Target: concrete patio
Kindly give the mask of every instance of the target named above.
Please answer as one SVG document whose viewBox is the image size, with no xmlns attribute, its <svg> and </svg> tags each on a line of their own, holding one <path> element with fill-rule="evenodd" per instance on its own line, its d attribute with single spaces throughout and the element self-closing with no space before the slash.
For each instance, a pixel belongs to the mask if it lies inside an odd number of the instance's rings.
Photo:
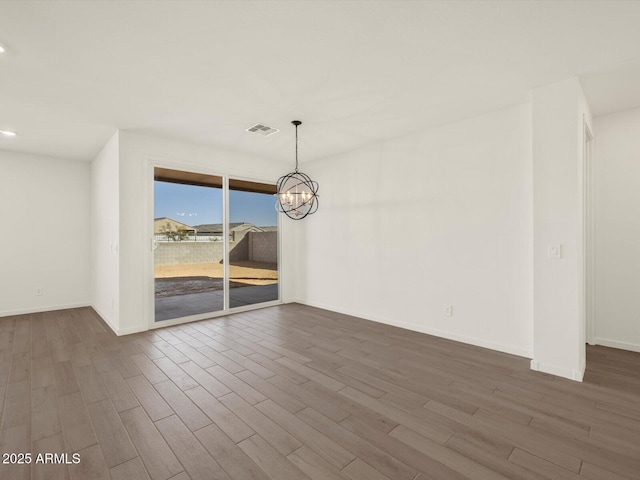
<svg viewBox="0 0 640 480">
<path fill-rule="evenodd" d="M 224 299 L 223 290 L 218 291 L 181 295 L 161 298 L 157 298 L 155 302 L 155 322 L 179 318 L 206 313 L 222 311 Z M 278 300 L 278 283 L 269 285 L 240 287 L 230 289 L 230 308 Z"/>
</svg>

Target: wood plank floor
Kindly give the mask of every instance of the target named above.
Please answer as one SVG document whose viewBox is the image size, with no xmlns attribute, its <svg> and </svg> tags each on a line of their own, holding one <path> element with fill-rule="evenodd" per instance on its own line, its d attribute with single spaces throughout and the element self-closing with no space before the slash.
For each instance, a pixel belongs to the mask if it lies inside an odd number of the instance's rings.
<svg viewBox="0 0 640 480">
<path fill-rule="evenodd" d="M 574 479 L 640 479 L 640 354 L 599 347 L 589 347 L 586 380 L 581 384 L 530 371 L 529 360 L 313 308 L 291 304 L 117 338 L 90 308 L 0 318 L 0 453 L 71 453 L 80 454 L 80 464 L 0 465 L 0 479 L 207 479 L 262 480 L 315 479 L 319 480 Z"/>
</svg>

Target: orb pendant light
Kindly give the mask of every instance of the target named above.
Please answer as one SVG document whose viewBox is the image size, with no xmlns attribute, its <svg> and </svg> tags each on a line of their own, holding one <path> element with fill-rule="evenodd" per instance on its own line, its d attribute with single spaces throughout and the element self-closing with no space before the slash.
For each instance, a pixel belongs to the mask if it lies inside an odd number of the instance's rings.
<svg viewBox="0 0 640 480">
<path fill-rule="evenodd" d="M 296 120 L 290 122 L 295 126 L 296 132 L 296 145 L 295 156 L 296 162 L 295 171 L 280 177 L 277 182 L 277 198 L 276 209 L 290 218 L 296 220 L 300 220 L 311 214 L 315 213 L 318 208 L 318 193 L 319 186 L 317 182 L 311 180 L 309 176 L 303 173 L 298 171 L 298 127 L 303 122 Z"/>
</svg>

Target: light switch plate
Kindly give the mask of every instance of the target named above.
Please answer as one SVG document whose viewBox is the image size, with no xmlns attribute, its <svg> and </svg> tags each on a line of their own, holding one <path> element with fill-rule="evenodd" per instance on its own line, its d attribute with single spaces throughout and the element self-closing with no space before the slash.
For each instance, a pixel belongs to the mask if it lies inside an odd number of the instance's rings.
<svg viewBox="0 0 640 480">
<path fill-rule="evenodd" d="M 561 259 L 562 257 L 562 245 L 549 245 L 549 249 L 548 254 L 550 259 Z"/>
</svg>

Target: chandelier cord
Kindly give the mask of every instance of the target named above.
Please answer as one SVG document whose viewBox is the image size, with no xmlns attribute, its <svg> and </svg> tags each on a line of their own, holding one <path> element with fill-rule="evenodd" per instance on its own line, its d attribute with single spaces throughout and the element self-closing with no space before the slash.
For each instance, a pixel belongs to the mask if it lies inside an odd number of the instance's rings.
<svg viewBox="0 0 640 480">
<path fill-rule="evenodd" d="M 295 155 L 296 163 L 295 172 L 298 173 L 298 126 L 296 123 L 295 128 L 295 136 L 296 140 L 295 147 Z"/>
</svg>

